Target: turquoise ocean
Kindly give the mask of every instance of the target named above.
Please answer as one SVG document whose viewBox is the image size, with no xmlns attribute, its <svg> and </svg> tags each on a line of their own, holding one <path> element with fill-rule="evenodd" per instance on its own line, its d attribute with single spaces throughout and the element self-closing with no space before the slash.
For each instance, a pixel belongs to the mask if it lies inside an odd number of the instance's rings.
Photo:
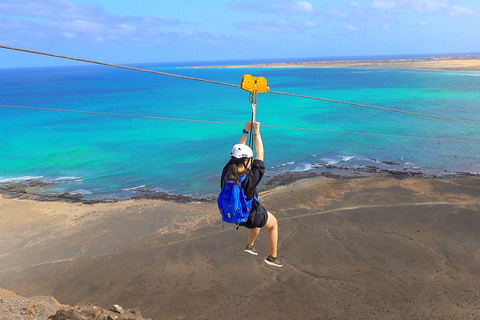
<svg viewBox="0 0 480 320">
<path fill-rule="evenodd" d="M 241 136 L 242 125 L 138 118 L 6 108 L 0 109 L 0 185 L 36 180 L 49 183 L 41 190 L 46 193 L 80 193 L 87 199 L 128 198 L 145 189 L 202 197 L 218 194 L 221 169 L 228 160 L 231 148 Z M 351 168 L 366 168 L 370 166 L 391 170 L 441 175 L 459 172 L 478 174 L 480 170 L 480 125 L 456 122 L 262 92 L 258 97 L 257 120 L 266 126 L 275 126 L 381 134 L 394 136 L 364 135 L 264 127 L 262 131 L 266 154 L 267 179 L 284 172 L 325 171 L 327 165 Z M 0 105 L 47 108 L 141 115 L 235 123 L 244 123 L 251 118 L 251 110 L 247 92 L 237 88 L 103 66 L 80 65 L 71 67 L 0 69 Z M 416 112 L 480 122 L 480 72 L 430 71 L 386 69 L 236 68 L 196 68 L 180 64 L 143 64 L 136 67 L 235 84 L 239 84 L 243 74 L 265 77 L 271 90 Z M 399 137 L 395 136 L 439 138 L 444 141 Z"/>
</svg>

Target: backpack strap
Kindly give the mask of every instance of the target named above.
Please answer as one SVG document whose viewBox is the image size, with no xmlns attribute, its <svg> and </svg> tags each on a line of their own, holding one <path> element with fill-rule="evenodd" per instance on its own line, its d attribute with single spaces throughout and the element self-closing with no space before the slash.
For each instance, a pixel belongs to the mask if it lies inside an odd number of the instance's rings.
<svg viewBox="0 0 480 320">
<path fill-rule="evenodd" d="M 245 174 L 239 177 L 239 181 L 237 181 L 241 184 L 245 179 L 247 174 L 245 172 Z"/>
<path fill-rule="evenodd" d="M 242 185 L 241 185 L 242 183 L 245 179 L 247 174 L 246 173 L 244 174 L 243 175 L 239 177 L 239 181 L 237 182 L 239 183 L 240 195 L 244 196 L 243 197 L 243 200 L 246 201 L 246 199 Z M 236 230 L 240 229 L 239 228 L 239 223 L 237 223 L 237 227 Z"/>
<path fill-rule="evenodd" d="M 246 176 L 246 174 L 245 174 L 241 176 L 240 176 L 238 181 L 229 180 L 228 177 L 228 173 L 227 173 L 224 178 L 224 182 L 227 183 L 232 183 L 236 182 L 240 184 L 245 180 Z M 240 188 L 242 187 L 240 186 L 239 186 Z"/>
</svg>

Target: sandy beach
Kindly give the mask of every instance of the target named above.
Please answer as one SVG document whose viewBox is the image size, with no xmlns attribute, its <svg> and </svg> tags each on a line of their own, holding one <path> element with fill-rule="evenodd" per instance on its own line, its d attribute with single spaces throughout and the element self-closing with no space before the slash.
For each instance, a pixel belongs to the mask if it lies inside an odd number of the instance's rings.
<svg viewBox="0 0 480 320">
<path fill-rule="evenodd" d="M 372 60 L 351 60 L 329 61 L 292 62 L 290 63 L 263 63 L 243 65 L 234 65 L 212 66 L 206 68 L 386 68 L 409 69 L 439 70 L 452 71 L 480 71 L 480 56 L 446 56 L 444 57 L 418 58 L 412 59 L 394 59 Z"/>
<path fill-rule="evenodd" d="M 318 176 L 262 192 L 260 197 L 268 209 L 278 217 L 280 230 L 279 255 L 286 261 L 283 268 L 268 267 L 262 262 L 267 254 L 264 231 L 256 242 L 259 257 L 243 253 L 248 231 L 228 225 L 223 231 L 215 203 L 196 202 L 183 204 L 161 200 L 133 200 L 93 204 L 37 201 L 0 198 L 0 289 L 1 319 L 14 319 L 2 308 L 10 291 L 25 297 L 52 296 L 61 304 L 95 303 L 104 308 L 117 304 L 127 308 L 138 308 L 145 317 L 157 319 L 350 319 L 468 319 L 480 317 L 479 295 L 480 277 L 479 267 L 480 179 L 475 177 L 442 179 L 409 178 L 401 179 L 378 175 L 372 177 L 353 179 L 335 179 Z"/>
</svg>

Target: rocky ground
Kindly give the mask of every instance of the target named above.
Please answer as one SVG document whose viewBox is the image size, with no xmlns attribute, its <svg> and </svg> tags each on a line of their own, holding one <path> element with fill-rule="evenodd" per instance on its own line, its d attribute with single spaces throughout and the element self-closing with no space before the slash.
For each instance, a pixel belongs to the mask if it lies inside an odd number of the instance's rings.
<svg viewBox="0 0 480 320">
<path fill-rule="evenodd" d="M 61 305 L 54 297 L 40 296 L 35 296 L 28 298 L 19 296 L 9 290 L 0 289 L 0 320 L 42 320 L 46 319 L 53 320 L 144 320 L 139 310 L 134 309 L 124 310 L 120 305 L 114 305 L 109 311 L 94 305 L 83 304 L 80 306 L 73 306 Z"/>
<path fill-rule="evenodd" d="M 399 179 L 380 175 L 362 179 L 309 178 L 264 191 L 259 198 L 279 221 L 279 254 L 286 264 L 281 268 L 269 267 L 262 261 L 268 253 L 263 230 L 256 243 L 258 256 L 244 254 L 248 231 L 227 225 L 223 231 L 215 203 L 203 202 L 178 203 L 167 201 L 146 199 L 93 204 L 0 199 L 0 286 L 29 298 L 14 307 L 12 295 L 2 295 L 1 308 L 4 319 L 32 319 L 35 313 L 47 308 L 54 315 L 60 307 L 52 297 L 45 306 L 36 300 L 37 295 L 54 296 L 60 303 L 81 307 L 66 312 L 83 312 L 83 305 L 95 304 L 108 313 L 115 303 L 127 309 L 140 309 L 144 316 L 154 319 L 462 319 L 480 318 L 479 292 L 480 284 L 480 233 L 480 181 L 479 177 L 442 179 L 409 178 Z M 120 316 L 113 312 L 109 317 Z"/>
</svg>

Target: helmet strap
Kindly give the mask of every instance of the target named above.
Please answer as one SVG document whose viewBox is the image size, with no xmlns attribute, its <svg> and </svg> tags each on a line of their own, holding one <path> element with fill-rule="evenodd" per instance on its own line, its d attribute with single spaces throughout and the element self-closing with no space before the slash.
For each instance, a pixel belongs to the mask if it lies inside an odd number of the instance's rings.
<svg viewBox="0 0 480 320">
<path fill-rule="evenodd" d="M 246 172 L 249 168 L 251 164 L 250 163 L 252 158 L 248 158 L 247 163 L 246 165 L 244 161 L 243 164 L 245 170 Z"/>
</svg>

